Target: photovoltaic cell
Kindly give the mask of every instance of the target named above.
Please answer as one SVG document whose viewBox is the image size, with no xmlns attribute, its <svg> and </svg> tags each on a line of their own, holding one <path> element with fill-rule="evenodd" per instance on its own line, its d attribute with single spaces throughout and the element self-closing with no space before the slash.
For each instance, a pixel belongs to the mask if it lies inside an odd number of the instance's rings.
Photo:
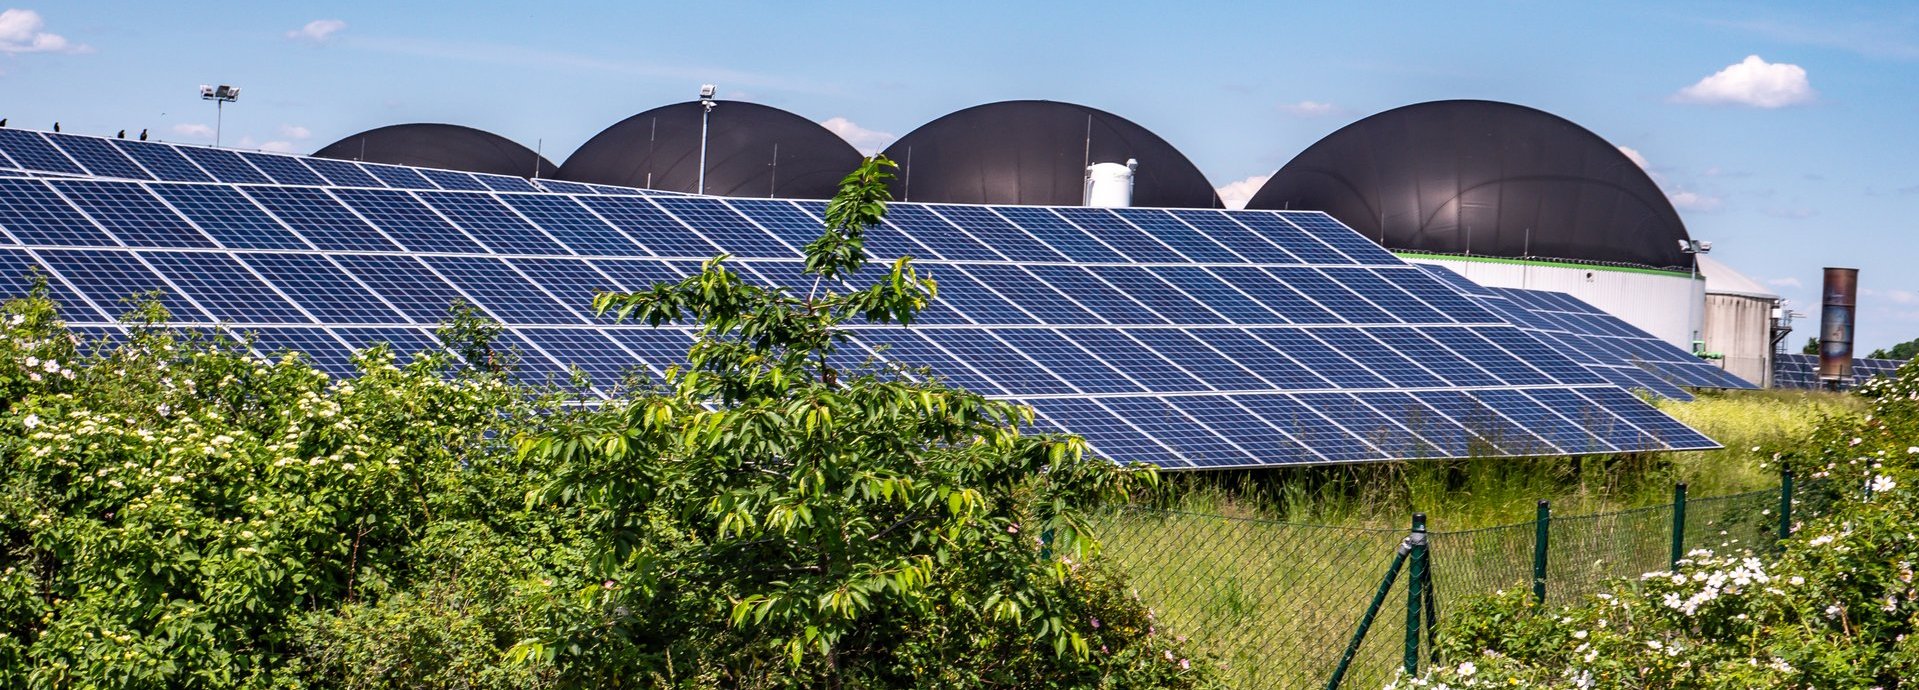
<svg viewBox="0 0 1919 690">
<path fill-rule="evenodd" d="M 1164 211 L 1155 209 L 1122 208 L 1109 210 L 1132 225 L 1140 228 L 1152 237 L 1170 247 L 1188 260 L 1203 263 L 1242 263 L 1248 260 Z"/>
<path fill-rule="evenodd" d="M 143 257 L 162 274 L 198 303 L 208 309 L 217 320 L 246 324 L 271 323 L 311 323 L 310 319 L 228 255 L 214 253 L 153 252 Z"/>
<path fill-rule="evenodd" d="M 0 179 L 0 229 L 16 241 L 28 245 L 57 246 L 118 246 L 118 242 L 53 192 L 46 182 L 27 179 Z"/>
<path fill-rule="evenodd" d="M 313 248 L 297 237 L 247 198 L 230 186 L 206 184 L 165 184 L 150 186 L 151 190 L 222 246 L 232 248 L 269 249 L 309 249 Z"/>
<path fill-rule="evenodd" d="M 196 247 L 207 248 L 216 246 L 212 241 L 136 183 L 120 182 L 67 181 L 53 181 L 54 187 L 77 207 L 129 246 L 150 247 Z"/>
<path fill-rule="evenodd" d="M 496 252 L 511 254 L 553 255 L 569 253 L 566 249 L 488 194 L 460 192 L 419 192 L 418 196 L 465 231 Z"/>
<path fill-rule="evenodd" d="M 665 213 L 645 198 L 610 196 L 582 197 L 577 200 L 595 211 L 653 254 L 676 258 L 705 259 L 723 253 L 721 249 Z"/>
<path fill-rule="evenodd" d="M 114 317 L 132 311 L 135 300 L 144 300 L 149 294 L 155 294 L 174 322 L 209 323 L 214 319 L 188 301 L 176 290 L 132 254 L 118 251 L 68 250 L 40 250 L 37 255 L 45 265 L 63 277 L 77 290 L 91 297 L 93 302 Z"/>
<path fill-rule="evenodd" d="M 408 320 L 388 306 L 324 257 L 308 254 L 254 254 L 246 257 L 247 263 L 320 322 L 331 324 L 391 324 L 404 323 Z"/>
<path fill-rule="evenodd" d="M 717 199 L 692 197 L 655 197 L 655 201 L 664 209 L 685 223 L 699 229 L 703 235 L 741 257 L 754 258 L 799 259 L 800 253 L 758 227 Z"/>
<path fill-rule="evenodd" d="M 563 196 L 539 195 L 510 195 L 501 196 L 507 204 L 544 229 L 574 252 L 585 255 L 620 256 L 644 256 L 647 252 L 610 225 L 596 217 L 570 198 Z"/>
<path fill-rule="evenodd" d="M 61 319 L 71 322 L 99 322 L 109 320 L 109 316 L 94 309 L 82 295 L 57 276 L 51 275 L 23 249 L 0 249 L 0 292 L 9 295 L 28 295 L 33 287 L 32 277 L 37 273 L 45 282 L 48 297 L 53 300 Z"/>
<path fill-rule="evenodd" d="M 309 188 L 283 187 L 243 187 L 242 191 L 313 245 L 323 250 L 346 251 L 401 251 L 399 247 L 322 190 Z"/>
<path fill-rule="evenodd" d="M 353 162 L 320 158 L 306 158 L 301 161 L 334 185 L 348 187 L 381 188 L 386 186 L 372 176 L 358 164 Z"/>
<path fill-rule="evenodd" d="M 1094 262 L 1107 263 L 1126 262 L 1125 257 L 1068 222 L 1049 209 L 1004 206 L 991 208 L 947 205 L 931 208 L 937 213 L 946 218 L 983 243 L 1014 261 L 1031 262 Z"/>
<path fill-rule="evenodd" d="M 14 129 L 0 128 L 0 151 L 24 169 L 75 175 L 88 174 L 51 144 L 40 133 Z"/>
<path fill-rule="evenodd" d="M 161 180 L 184 182 L 213 182 L 212 177 L 181 154 L 174 147 L 137 141 L 113 140 L 111 144 Z"/>
<path fill-rule="evenodd" d="M 234 153 L 226 150 L 197 147 L 176 147 L 177 150 L 205 170 L 212 174 L 217 181 L 227 183 L 272 183 L 272 180 Z"/>
<path fill-rule="evenodd" d="M 247 152 L 240 152 L 238 155 L 277 183 L 289 185 L 323 186 L 328 183 L 309 168 L 301 163 L 299 159 L 289 156 Z"/>
<path fill-rule="evenodd" d="M 380 189 L 334 188 L 331 193 L 360 216 L 386 230 L 388 236 L 408 250 L 422 252 L 469 253 L 488 253 L 486 249 L 464 232 L 453 226 L 407 191 Z"/>
<path fill-rule="evenodd" d="M 133 180 L 148 180 L 153 178 L 138 165 L 111 145 L 106 139 L 79 136 L 52 137 L 51 142 L 96 176 L 111 177 Z"/>
</svg>

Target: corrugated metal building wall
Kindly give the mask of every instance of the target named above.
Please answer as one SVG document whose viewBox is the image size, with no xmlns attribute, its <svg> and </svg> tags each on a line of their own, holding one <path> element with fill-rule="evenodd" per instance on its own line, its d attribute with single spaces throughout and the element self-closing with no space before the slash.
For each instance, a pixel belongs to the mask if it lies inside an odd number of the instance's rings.
<svg viewBox="0 0 1919 690">
<path fill-rule="evenodd" d="M 1739 273 L 1718 260 L 1701 255 L 1699 266 L 1706 285 L 1704 335 L 1706 351 L 1724 356 L 1725 370 L 1762 387 L 1771 387 L 1773 373 L 1772 323 L 1781 305 L 1781 298 L 1757 282 Z"/>
</svg>

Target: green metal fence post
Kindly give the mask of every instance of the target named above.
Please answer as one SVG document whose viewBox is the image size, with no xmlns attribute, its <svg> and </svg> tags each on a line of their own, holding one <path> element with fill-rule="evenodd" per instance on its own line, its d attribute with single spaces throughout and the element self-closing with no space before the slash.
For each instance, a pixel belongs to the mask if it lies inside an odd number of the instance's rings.
<svg viewBox="0 0 1919 690">
<path fill-rule="evenodd" d="M 1782 480 L 1779 510 L 1779 526 L 1776 537 L 1778 541 L 1782 541 L 1790 536 L 1792 528 L 1792 515 L 1794 488 L 1794 475 L 1790 467 L 1782 469 Z"/>
<path fill-rule="evenodd" d="M 1535 550 L 1533 562 L 1533 592 L 1537 603 L 1543 604 L 1546 592 L 1547 564 L 1551 515 L 1550 502 L 1545 500 L 1539 500 L 1537 506 L 1535 525 Z"/>
<path fill-rule="evenodd" d="M 1420 642 L 1421 610 L 1423 600 L 1423 585 L 1427 580 L 1427 546 L 1426 515 L 1417 512 L 1413 517 L 1411 533 L 1407 539 L 1410 545 L 1404 659 L 1404 670 L 1409 678 L 1418 674 Z"/>
<path fill-rule="evenodd" d="M 1394 557 L 1371 602 L 1328 681 L 1327 690 L 1337 690 L 1391 589 L 1411 550 L 1411 537 L 1403 540 Z"/>
<path fill-rule="evenodd" d="M 1686 518 L 1687 490 L 1687 483 L 1675 483 L 1672 509 L 1673 517 L 1670 558 L 1670 566 L 1671 570 L 1677 570 L 1679 561 L 1684 557 L 1684 533 Z"/>
</svg>

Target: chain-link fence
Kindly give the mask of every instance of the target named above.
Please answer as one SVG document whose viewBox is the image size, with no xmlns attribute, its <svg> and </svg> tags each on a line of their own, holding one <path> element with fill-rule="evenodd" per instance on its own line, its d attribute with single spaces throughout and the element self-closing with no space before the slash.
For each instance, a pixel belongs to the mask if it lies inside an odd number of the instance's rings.
<svg viewBox="0 0 1919 690">
<path fill-rule="evenodd" d="M 1695 548 L 1766 548 L 1787 519 L 1803 518 L 1823 505 L 1822 492 L 1793 487 L 1789 477 L 1780 488 L 1709 498 L 1687 498 L 1681 486 L 1670 504 L 1596 515 L 1556 516 L 1543 502 L 1534 522 L 1452 532 L 1425 532 L 1409 540 L 1410 530 L 1335 527 L 1137 507 L 1110 514 L 1101 530 L 1104 552 L 1154 608 L 1161 629 L 1186 639 L 1222 664 L 1234 688 L 1327 688 L 1373 603 L 1384 599 L 1358 642 L 1340 688 L 1380 688 L 1402 669 L 1409 644 L 1408 621 L 1434 620 L 1443 628 L 1448 605 L 1502 590 L 1529 589 L 1551 601 L 1570 602 L 1598 592 L 1606 580 L 1668 569 L 1674 559 Z M 1408 584 L 1419 565 L 1430 566 L 1423 612 L 1410 606 Z M 1415 553 L 1404 567 L 1395 567 L 1401 550 Z M 1430 630 L 1415 629 L 1420 645 L 1429 643 Z M 1390 588 L 1381 585 L 1390 570 L 1398 574 Z"/>
</svg>

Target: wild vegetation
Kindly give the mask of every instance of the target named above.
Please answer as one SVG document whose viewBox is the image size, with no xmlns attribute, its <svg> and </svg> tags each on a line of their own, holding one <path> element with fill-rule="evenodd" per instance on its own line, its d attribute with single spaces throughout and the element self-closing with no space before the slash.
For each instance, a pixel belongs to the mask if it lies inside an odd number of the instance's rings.
<svg viewBox="0 0 1919 690">
<path fill-rule="evenodd" d="M 1203 687 L 1213 681 L 1101 559 L 1087 529 L 1090 511 L 1152 485 L 1154 473 L 1084 456 L 1078 439 L 1029 433 L 1030 413 L 911 372 L 837 368 L 828 364 L 845 320 L 910 321 L 938 289 L 903 259 L 848 293 L 829 287 L 865 268 L 862 234 L 884 211 L 887 163 L 881 158 L 850 175 L 806 266 L 822 282 L 804 294 L 749 286 L 716 258 L 698 276 L 637 295 L 605 295 L 598 305 L 627 319 L 697 324 L 701 334 L 687 361 L 653 388 L 593 407 L 566 390 L 515 385 L 496 327 L 460 313 L 442 331 L 452 354 L 422 354 L 402 366 L 384 347 L 358 355 L 359 376 L 334 381 L 293 355 L 264 363 L 231 341 L 159 328 L 165 313 L 146 302 L 124 342 L 81 342 L 63 328 L 44 294 L 6 303 L 0 318 L 0 687 L 226 688 Z"/>
<path fill-rule="evenodd" d="M 1908 365 L 1894 378 L 1873 379 L 1857 392 L 1867 402 L 1863 414 L 1826 418 L 1804 438 L 1777 448 L 1771 459 L 1804 477 L 1826 482 L 1832 501 L 1821 516 L 1798 525 L 1793 536 L 1774 548 L 1749 545 L 1694 551 L 1672 571 L 1659 570 L 1615 583 L 1610 590 L 1564 607 L 1539 608 L 1522 592 L 1512 592 L 1468 606 L 1442 634 L 1441 651 L 1447 665 L 1416 684 L 1443 687 L 1669 688 L 1907 688 L 1919 674 L 1919 590 L 1913 582 L 1919 544 L 1912 526 L 1919 500 L 1919 366 Z"/>
</svg>

